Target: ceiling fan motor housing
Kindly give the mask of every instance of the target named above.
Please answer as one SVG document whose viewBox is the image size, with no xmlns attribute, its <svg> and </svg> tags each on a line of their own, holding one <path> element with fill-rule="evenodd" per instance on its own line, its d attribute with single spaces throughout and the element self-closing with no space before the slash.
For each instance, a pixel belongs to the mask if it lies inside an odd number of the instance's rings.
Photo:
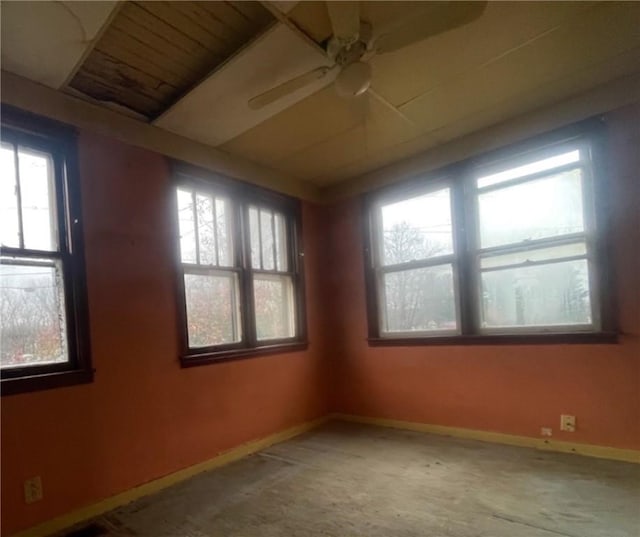
<svg viewBox="0 0 640 537">
<path fill-rule="evenodd" d="M 356 61 L 343 66 L 335 81 L 336 92 L 343 97 L 354 97 L 362 94 L 369 88 L 371 81 L 371 66 L 364 62 Z"/>
</svg>

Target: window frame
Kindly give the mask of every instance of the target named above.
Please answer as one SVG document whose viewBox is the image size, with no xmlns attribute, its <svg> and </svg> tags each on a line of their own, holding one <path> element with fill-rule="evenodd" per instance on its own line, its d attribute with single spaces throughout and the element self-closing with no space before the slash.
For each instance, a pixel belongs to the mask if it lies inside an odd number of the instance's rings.
<svg viewBox="0 0 640 537">
<path fill-rule="evenodd" d="M 179 161 L 172 161 L 173 178 L 171 190 L 175 252 L 179 332 L 180 361 L 182 368 L 279 353 L 300 351 L 308 348 L 304 272 L 304 253 L 302 247 L 301 206 L 299 200 Z M 234 266 L 227 269 L 238 274 L 238 298 L 240 314 L 241 338 L 239 342 L 199 347 L 188 347 L 188 324 L 184 277 L 185 271 L 181 256 L 179 223 L 175 195 L 179 188 L 189 189 L 229 200 L 232 208 L 232 227 Z M 257 273 L 287 275 L 291 277 L 293 288 L 294 324 L 295 336 L 290 338 L 267 339 L 262 342 L 257 339 L 253 286 L 253 276 Z M 252 268 L 251 262 L 251 248 L 249 228 L 249 210 L 251 206 L 281 213 L 285 219 L 288 251 L 287 256 L 288 269 L 287 273 Z"/>
<path fill-rule="evenodd" d="M 9 368 L 0 370 L 2 396 L 91 382 L 95 373 L 92 367 L 89 337 L 89 316 L 87 298 L 83 232 L 82 228 L 81 197 L 77 153 L 77 131 L 70 126 L 3 104 L 1 108 L 2 140 L 17 146 L 22 146 L 49 154 L 52 160 L 58 248 L 50 251 L 0 246 L 2 256 L 15 256 L 26 259 L 31 258 L 59 260 L 61 264 L 66 323 L 66 342 L 69 361 L 62 363 L 35 365 Z"/>
<path fill-rule="evenodd" d="M 362 214 L 363 250 L 368 328 L 368 342 L 370 346 L 395 346 L 560 343 L 616 343 L 617 337 L 614 303 L 610 246 L 607 240 L 610 210 L 605 192 L 606 188 L 606 126 L 602 118 L 596 117 L 481 154 L 427 173 L 421 174 L 363 195 L 361 206 Z M 567 325 L 555 330 L 547 330 L 543 328 L 482 329 L 480 303 L 480 263 L 478 207 L 480 190 L 476 188 L 477 171 L 545 152 L 556 152 L 559 147 L 569 145 L 589 148 L 590 165 L 579 163 L 584 169 L 582 195 L 583 203 L 589 203 L 591 209 L 585 210 L 585 229 L 581 233 L 587 246 L 592 307 L 595 322 L 599 325 L 596 329 L 569 330 Z M 431 335 L 420 332 L 403 336 L 382 332 L 382 297 L 378 290 L 376 257 L 377 239 L 373 214 L 379 206 L 419 195 L 437 184 L 451 184 L 454 255 L 454 280 L 457 284 L 458 335 Z M 530 175 L 522 178 L 523 183 L 532 180 Z"/>
</svg>

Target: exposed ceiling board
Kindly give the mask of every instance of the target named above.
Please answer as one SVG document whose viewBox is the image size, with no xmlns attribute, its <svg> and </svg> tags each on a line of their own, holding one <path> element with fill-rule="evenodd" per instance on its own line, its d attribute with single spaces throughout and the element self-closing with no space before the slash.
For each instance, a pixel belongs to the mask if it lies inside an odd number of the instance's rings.
<svg viewBox="0 0 640 537">
<path fill-rule="evenodd" d="M 376 89 L 394 104 L 401 105 L 462 73 L 469 71 L 522 45 L 580 14 L 594 3 L 582 2 L 491 2 L 479 19 L 467 25 L 433 37 L 396 52 L 374 57 L 372 63 Z"/>
<path fill-rule="evenodd" d="M 117 5 L 115 1 L 32 2 L 6 1 L 1 4 L 1 60 L 3 69 L 56 89 L 63 85 L 85 53 Z"/>
<path fill-rule="evenodd" d="M 163 2 L 131 1 L 125 3 L 69 84 L 70 88 L 98 101 L 115 104 L 129 109 L 148 118 L 156 117 L 184 93 L 274 22 L 274 17 L 258 2 Z"/>
<path fill-rule="evenodd" d="M 330 83 L 333 79 L 330 75 L 289 96 L 258 110 L 251 110 L 247 104 L 249 99 L 287 80 L 317 67 L 327 64 L 326 58 L 316 49 L 301 39 L 293 30 L 282 24 L 277 24 L 245 49 L 231 62 L 226 64 L 172 107 L 155 122 L 157 126 L 202 142 L 217 145 L 231 139 L 284 110 L 286 115 L 291 106 Z"/>
<path fill-rule="evenodd" d="M 474 112 L 494 106 L 508 99 L 544 84 L 554 85 L 555 81 L 571 73 L 599 63 L 620 53 L 640 45 L 640 5 L 606 3 L 596 6 L 564 24 L 517 49 L 481 67 L 464 73 L 401 107 L 403 113 L 429 131 L 446 126 Z"/>
</svg>

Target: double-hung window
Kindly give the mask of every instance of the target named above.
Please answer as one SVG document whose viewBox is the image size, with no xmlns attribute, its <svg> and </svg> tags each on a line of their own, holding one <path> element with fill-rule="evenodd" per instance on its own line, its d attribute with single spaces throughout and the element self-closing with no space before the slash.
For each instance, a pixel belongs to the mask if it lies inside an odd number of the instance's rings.
<svg viewBox="0 0 640 537">
<path fill-rule="evenodd" d="M 222 178 L 213 178 L 189 167 L 177 166 L 178 185 L 176 189 L 181 274 L 179 286 L 184 299 L 182 365 L 191 365 L 250 355 L 303 348 L 306 343 L 306 330 L 303 300 L 302 259 L 299 249 L 300 216 L 299 203 L 295 200 L 251 186 Z"/>
<path fill-rule="evenodd" d="M 600 330 L 600 314 L 598 304 L 599 287 L 596 278 L 598 266 L 595 262 L 595 234 L 591 171 L 588 143 L 572 142 L 513 161 L 502 162 L 495 166 L 474 168 L 473 181 L 477 226 L 473 248 L 478 282 L 479 328 L 482 333 L 596 331 Z"/>
<path fill-rule="evenodd" d="M 72 130 L 59 124 L 3 107 L 0 159 L 0 359 L 3 394 L 90 381 L 92 376 L 89 358 L 85 280 L 80 224 L 80 211 L 75 156 L 75 136 Z"/>
<path fill-rule="evenodd" d="M 369 306 L 369 338 L 373 344 L 523 341 L 532 339 L 560 341 L 611 340 L 613 327 L 607 290 L 607 267 L 602 253 L 604 222 L 593 190 L 604 180 L 599 159 L 600 131 L 590 123 L 565 129 L 526 144 L 462 162 L 401 186 L 390 187 L 367 196 L 368 231 L 364 246 Z"/>
</svg>

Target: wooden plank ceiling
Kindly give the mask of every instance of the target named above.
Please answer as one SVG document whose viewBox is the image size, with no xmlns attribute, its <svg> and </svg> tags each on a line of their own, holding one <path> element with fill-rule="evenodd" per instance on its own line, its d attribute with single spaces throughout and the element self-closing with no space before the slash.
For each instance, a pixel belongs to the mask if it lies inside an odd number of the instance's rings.
<svg viewBox="0 0 640 537">
<path fill-rule="evenodd" d="M 187 1 L 130 1 L 123 4 L 94 47 L 68 84 L 68 90 L 93 100 L 125 108 L 150 119 L 155 118 L 246 44 L 276 21 L 272 14 L 257 1 L 231 1 L 209 2 Z"/>
</svg>

